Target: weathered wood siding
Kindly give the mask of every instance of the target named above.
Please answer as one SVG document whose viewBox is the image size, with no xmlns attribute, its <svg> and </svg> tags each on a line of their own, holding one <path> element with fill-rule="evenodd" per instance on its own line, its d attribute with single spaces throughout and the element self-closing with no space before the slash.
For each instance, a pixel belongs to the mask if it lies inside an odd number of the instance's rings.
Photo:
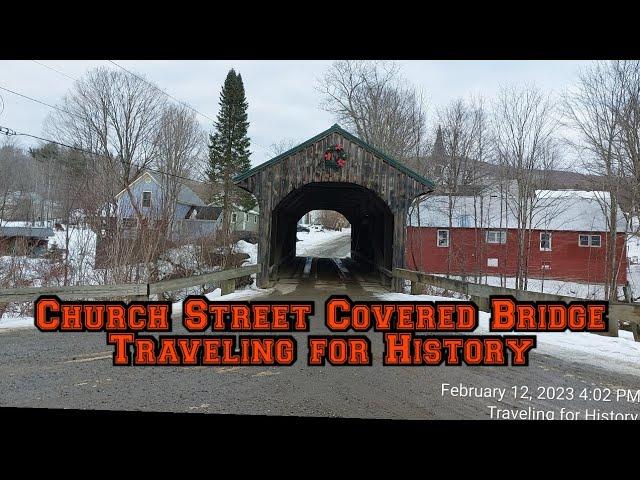
<svg viewBox="0 0 640 480">
<path fill-rule="evenodd" d="M 405 256 L 406 226 L 407 213 L 413 198 L 426 192 L 430 189 L 423 183 L 395 167 L 378 155 L 354 141 L 350 140 L 338 132 L 330 132 L 326 136 L 307 146 L 237 182 L 239 186 L 251 192 L 256 196 L 260 208 L 259 229 L 258 262 L 263 265 L 259 279 L 259 285 L 268 285 L 276 265 L 270 261 L 272 254 L 271 250 L 277 241 L 283 241 L 275 232 L 280 226 L 274 212 L 282 200 L 293 191 L 311 183 L 338 182 L 359 185 L 375 193 L 388 207 L 393 217 L 393 238 L 385 239 L 386 242 L 392 242 L 393 261 L 386 268 L 403 268 Z M 325 168 L 323 154 L 327 148 L 341 143 L 349 157 L 343 169 L 335 170 Z"/>
</svg>

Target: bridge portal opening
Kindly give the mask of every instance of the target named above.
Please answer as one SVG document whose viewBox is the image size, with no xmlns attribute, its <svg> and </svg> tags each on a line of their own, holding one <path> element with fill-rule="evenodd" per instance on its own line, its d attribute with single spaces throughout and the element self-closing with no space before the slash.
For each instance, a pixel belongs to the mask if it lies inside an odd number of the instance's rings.
<svg viewBox="0 0 640 480">
<path fill-rule="evenodd" d="M 285 264 L 296 260 L 298 220 L 310 210 L 332 210 L 344 216 L 351 226 L 349 255 L 352 260 L 373 271 L 377 265 L 392 269 L 393 252 L 394 216 L 386 203 L 373 191 L 357 184 L 342 182 L 313 182 L 293 190 L 280 201 L 272 211 L 269 268 L 272 273 L 276 272 Z"/>
<path fill-rule="evenodd" d="M 347 219 L 340 213 L 332 210 L 313 210 L 302 216 L 297 225 L 296 244 L 296 257 L 324 258 L 351 258 L 351 226 Z"/>
</svg>

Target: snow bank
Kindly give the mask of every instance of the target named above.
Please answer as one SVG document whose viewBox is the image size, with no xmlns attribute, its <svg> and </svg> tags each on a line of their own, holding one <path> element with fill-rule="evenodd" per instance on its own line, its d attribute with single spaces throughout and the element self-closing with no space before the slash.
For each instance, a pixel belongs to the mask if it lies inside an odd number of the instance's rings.
<svg viewBox="0 0 640 480">
<path fill-rule="evenodd" d="M 640 342 L 635 342 L 631 332 L 619 331 L 619 337 L 610 337 L 584 332 L 545 332 L 533 333 L 537 338 L 537 348 L 533 351 L 569 361 L 586 364 L 613 371 L 640 376 Z M 457 300 L 447 297 L 424 295 L 411 295 L 396 293 L 377 294 L 382 301 L 410 301 L 414 302 L 427 301 L 448 301 Z M 489 323 L 490 313 L 480 312 L 479 317 L 479 328 L 473 333 L 482 334 L 496 334 L 489 331 Z M 533 334 L 526 332 L 514 332 L 509 334 L 518 335 Z"/>
<path fill-rule="evenodd" d="M 3 316 L 0 320 L 0 330 L 5 330 L 23 328 L 34 328 L 34 317 L 11 317 Z"/>
<path fill-rule="evenodd" d="M 236 291 L 226 295 L 221 295 L 221 289 L 217 288 L 213 291 L 205 295 L 207 299 L 215 301 L 229 301 L 248 300 L 255 297 L 265 295 L 272 293 L 274 289 L 260 289 L 252 285 L 245 289 Z M 182 302 L 183 301 L 172 303 L 172 316 L 180 316 L 182 313 Z"/>
<path fill-rule="evenodd" d="M 236 245 L 236 248 L 239 253 L 244 253 L 249 255 L 249 260 L 245 261 L 243 265 L 251 265 L 257 263 L 257 243 L 255 244 L 250 243 L 243 240 L 239 240 Z"/>
</svg>

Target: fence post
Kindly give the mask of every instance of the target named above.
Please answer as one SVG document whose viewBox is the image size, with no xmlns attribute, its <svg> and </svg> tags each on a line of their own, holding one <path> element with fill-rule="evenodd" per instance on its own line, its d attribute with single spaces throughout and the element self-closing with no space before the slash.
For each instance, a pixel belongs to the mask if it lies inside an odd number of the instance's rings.
<svg viewBox="0 0 640 480">
<path fill-rule="evenodd" d="M 471 295 L 470 300 L 475 303 L 478 307 L 479 310 L 485 312 L 490 312 L 490 303 L 488 298 Z"/>
<path fill-rule="evenodd" d="M 618 321 L 617 319 L 613 319 L 609 317 L 609 325 L 608 336 L 614 337 L 618 337 L 619 335 L 619 326 Z"/>
<path fill-rule="evenodd" d="M 132 297 L 132 301 L 149 301 L 150 299 L 150 293 L 149 295 L 150 290 L 150 286 L 147 282 L 147 284 L 145 284 L 146 290 L 146 294 L 134 296 Z"/>
<path fill-rule="evenodd" d="M 411 281 L 411 295 L 418 295 L 423 294 L 425 286 L 425 284 L 417 281 Z"/>
<path fill-rule="evenodd" d="M 631 323 L 631 327 L 634 339 L 636 342 L 640 342 L 640 323 L 634 323 Z"/>
<path fill-rule="evenodd" d="M 235 279 L 228 279 L 230 280 L 225 280 L 221 282 L 221 295 L 225 295 L 231 293 L 235 291 Z"/>
</svg>

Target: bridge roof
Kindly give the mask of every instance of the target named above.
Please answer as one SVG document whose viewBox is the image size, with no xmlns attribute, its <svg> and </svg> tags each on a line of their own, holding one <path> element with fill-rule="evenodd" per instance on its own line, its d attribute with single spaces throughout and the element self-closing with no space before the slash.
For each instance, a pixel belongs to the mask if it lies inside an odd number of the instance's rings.
<svg viewBox="0 0 640 480">
<path fill-rule="evenodd" d="M 234 178 L 234 182 L 239 182 L 248 178 L 260 171 L 265 169 L 306 148 L 332 133 L 337 133 L 348 140 L 357 144 L 379 157 L 393 167 L 426 186 L 431 189 L 435 188 L 435 184 L 430 180 L 405 166 L 397 160 L 341 128 L 338 124 L 334 124 L 333 126 L 310 139 L 275 157 L 270 160 L 248 170 L 240 174 Z"/>
</svg>

